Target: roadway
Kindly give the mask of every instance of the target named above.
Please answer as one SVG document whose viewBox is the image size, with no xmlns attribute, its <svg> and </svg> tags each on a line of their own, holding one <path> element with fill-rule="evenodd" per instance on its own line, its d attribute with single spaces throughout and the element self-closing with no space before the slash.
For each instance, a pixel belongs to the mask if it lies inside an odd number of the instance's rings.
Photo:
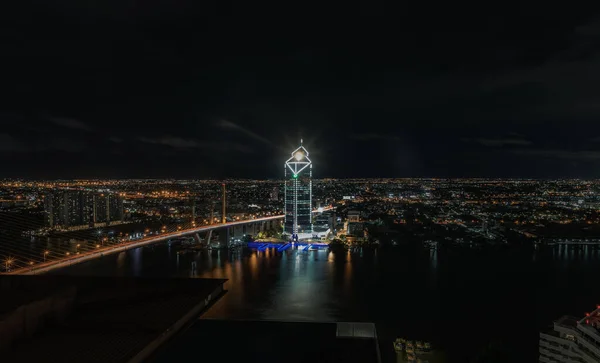
<svg viewBox="0 0 600 363">
<path fill-rule="evenodd" d="M 188 235 L 233 226 L 274 220 L 283 219 L 285 215 L 276 215 L 278 216 L 263 217 L 254 219 L 216 224 L 189 228 L 174 232 L 169 232 L 158 235 L 146 237 L 142 239 L 134 241 L 121 243 L 117 245 L 104 247 L 100 247 L 94 250 L 51 261 L 43 262 L 33 265 L 15 269 L 5 274 L 19 274 L 30 275 L 42 273 L 95 259 L 103 256 L 112 254 L 165 241 L 171 239 Z M 332 207 L 326 207 L 321 210 L 326 211 L 333 209 Z M 318 213 L 316 209 L 313 213 Z"/>
<path fill-rule="evenodd" d="M 113 254 L 135 248 L 146 246 L 171 239 L 188 235 L 233 226 L 275 220 L 284 218 L 284 214 L 275 216 L 265 217 L 260 218 L 209 225 L 185 229 L 174 232 L 169 232 L 156 236 L 151 236 L 135 241 L 121 243 L 116 245 L 98 248 L 89 252 L 85 252 L 58 260 L 43 262 L 31 266 L 15 269 L 6 274 L 24 274 L 28 275 L 42 273 L 80 263 L 101 257 L 105 255 Z"/>
</svg>

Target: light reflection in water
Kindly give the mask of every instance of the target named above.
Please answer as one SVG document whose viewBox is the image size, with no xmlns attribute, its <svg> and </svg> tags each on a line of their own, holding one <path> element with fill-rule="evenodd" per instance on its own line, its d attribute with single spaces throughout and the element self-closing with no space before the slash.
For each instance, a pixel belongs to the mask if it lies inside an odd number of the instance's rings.
<svg viewBox="0 0 600 363">
<path fill-rule="evenodd" d="M 120 270 L 124 270 L 125 266 L 125 259 L 127 258 L 127 254 L 124 250 L 122 253 L 121 251 L 117 257 L 117 268 Z"/>
<path fill-rule="evenodd" d="M 507 329 L 506 337 L 514 337 L 515 342 L 530 339 L 534 355 L 537 348 L 537 325 L 545 326 L 571 306 L 576 299 L 597 302 L 597 293 L 592 289 L 588 289 L 590 278 L 600 273 L 600 257 L 597 249 L 582 248 L 569 253 L 564 246 L 542 248 L 537 252 L 528 249 L 484 252 L 472 251 L 381 249 L 376 253 L 367 251 L 345 252 L 323 252 L 288 250 L 281 254 L 271 250 L 266 254 L 244 249 L 241 253 L 209 251 L 180 254 L 180 267 L 175 268 L 175 251 L 163 245 L 130 251 L 133 255 L 117 254 L 64 269 L 60 273 L 109 275 L 122 274 L 152 276 L 190 276 L 192 260 L 197 262 L 197 277 L 229 278 L 226 288 L 229 292 L 206 313 L 206 318 L 257 319 L 374 321 L 385 326 L 396 337 L 416 334 L 437 334 L 430 327 L 445 319 L 454 324 L 479 324 L 483 313 L 491 309 L 497 313 L 485 316 L 492 329 Z M 457 336 L 448 346 L 459 348 L 461 344 L 471 345 L 472 341 Z M 459 314 L 444 314 L 446 305 L 463 308 Z M 515 330 L 514 321 L 535 320 Z M 514 304 L 510 296 L 521 296 L 522 303 Z M 443 330 L 440 340 L 455 338 Z M 469 339 L 477 339 L 483 332 L 477 331 Z M 409 299 L 405 293 L 406 289 L 414 293 Z M 537 253 L 534 264 L 530 253 Z"/>
<path fill-rule="evenodd" d="M 132 251 L 133 257 L 132 261 L 133 267 L 132 265 L 134 275 L 136 276 L 140 276 L 142 271 L 142 267 L 143 249 L 139 248 L 141 249 L 136 249 Z"/>
<path fill-rule="evenodd" d="M 349 294 L 352 281 L 352 264 L 350 251 L 349 250 L 343 261 L 344 265 L 344 291 Z"/>
<path fill-rule="evenodd" d="M 249 258 L 249 267 L 252 279 L 254 280 L 257 278 L 258 274 L 258 263 L 257 258 L 258 252 L 254 253 L 251 253 L 250 257 Z"/>
</svg>

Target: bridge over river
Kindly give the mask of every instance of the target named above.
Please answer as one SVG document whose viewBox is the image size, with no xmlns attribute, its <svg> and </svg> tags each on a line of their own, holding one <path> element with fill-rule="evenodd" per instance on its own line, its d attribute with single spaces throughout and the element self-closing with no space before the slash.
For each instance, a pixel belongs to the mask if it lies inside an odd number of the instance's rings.
<svg viewBox="0 0 600 363">
<path fill-rule="evenodd" d="M 185 229 L 148 236 L 138 240 L 122 242 L 111 246 L 104 246 L 96 245 L 95 249 L 83 251 L 54 260 L 27 264 L 23 266 L 16 266 L 3 274 L 36 274 L 43 273 L 98 258 L 103 256 L 158 243 L 167 241 L 171 239 L 217 230 L 223 230 L 227 232 L 220 235 L 227 236 L 231 234 L 235 235 L 237 229 L 248 229 L 254 232 L 258 229 L 270 228 L 269 224 L 284 218 L 284 215 L 277 215 L 246 220 L 234 221 L 224 223 L 187 228 Z M 313 213 L 329 210 L 333 207 L 328 207 L 322 209 L 313 211 Z M 224 242 L 222 237 L 220 243 L 227 243 L 228 236 Z"/>
</svg>

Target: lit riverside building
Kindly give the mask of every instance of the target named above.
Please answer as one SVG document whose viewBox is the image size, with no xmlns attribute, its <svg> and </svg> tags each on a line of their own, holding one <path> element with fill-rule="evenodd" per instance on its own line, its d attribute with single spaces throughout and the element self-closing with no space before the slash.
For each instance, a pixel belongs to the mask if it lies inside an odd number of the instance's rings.
<svg viewBox="0 0 600 363">
<path fill-rule="evenodd" d="M 285 217 L 284 226 L 284 232 L 292 236 L 293 239 L 312 237 L 313 228 L 312 227 L 312 163 L 308 156 L 308 152 L 302 145 L 301 139 L 301 146 L 296 149 L 291 153 L 292 157 L 285 162 L 285 198 L 284 213 Z"/>
<path fill-rule="evenodd" d="M 123 201 L 120 196 L 114 193 L 99 193 L 76 190 L 54 190 L 46 193 L 44 203 L 45 203 L 46 225 L 52 228 L 67 229 L 73 227 L 81 227 L 85 226 L 92 227 L 102 224 L 108 225 L 123 221 Z"/>
</svg>

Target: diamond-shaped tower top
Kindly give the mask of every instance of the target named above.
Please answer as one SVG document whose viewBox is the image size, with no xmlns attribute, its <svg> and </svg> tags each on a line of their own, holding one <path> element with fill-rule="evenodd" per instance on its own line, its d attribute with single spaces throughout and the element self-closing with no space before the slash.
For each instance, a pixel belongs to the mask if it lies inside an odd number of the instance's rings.
<svg viewBox="0 0 600 363">
<path fill-rule="evenodd" d="M 311 165 L 312 163 L 308 156 L 309 152 L 302 145 L 302 139 L 301 141 L 301 145 L 291 153 L 291 158 L 286 161 L 286 167 L 290 169 L 294 176 L 297 176 L 301 172 Z"/>
</svg>

